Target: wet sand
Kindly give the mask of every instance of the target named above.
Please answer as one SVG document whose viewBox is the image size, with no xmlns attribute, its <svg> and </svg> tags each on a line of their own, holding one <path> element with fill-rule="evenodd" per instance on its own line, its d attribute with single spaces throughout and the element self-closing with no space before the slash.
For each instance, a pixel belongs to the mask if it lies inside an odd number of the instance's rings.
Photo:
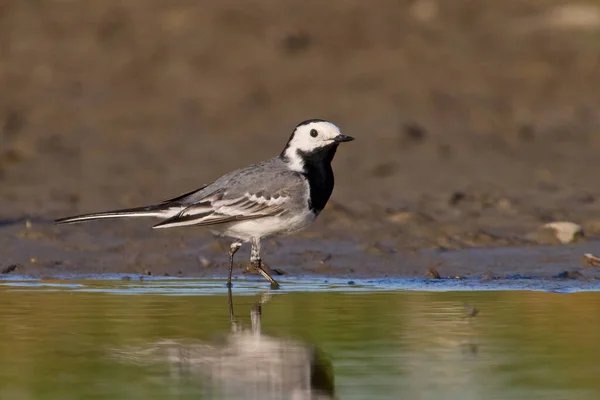
<svg viewBox="0 0 600 400">
<path fill-rule="evenodd" d="M 117 272 L 160 275 L 225 276 L 225 244 L 199 228 L 153 233 L 149 221 L 118 221 L 59 228 L 51 225 L 52 219 L 78 213 L 142 205 L 164 200 L 211 181 L 227 171 L 278 154 L 297 121 L 316 117 L 330 119 L 358 140 L 341 148 L 334 162 L 337 183 L 331 202 L 314 227 L 300 235 L 266 242 L 264 261 L 290 275 L 317 274 L 336 276 L 422 276 L 433 267 L 443 276 L 482 276 L 489 270 L 502 277 L 516 274 L 550 276 L 579 267 L 583 253 L 599 254 L 600 214 L 600 134 L 600 73 L 596 42 L 598 26 L 563 16 L 575 15 L 547 0 L 528 4 L 515 0 L 491 2 L 380 1 L 377 7 L 360 3 L 295 1 L 282 4 L 263 0 L 250 9 L 241 2 L 204 2 L 197 4 L 168 4 L 157 0 L 71 4 L 40 1 L 34 7 L 16 0 L 3 3 L 0 34 L 3 52 L 0 69 L 0 271 L 18 263 L 23 274 L 45 275 L 66 272 Z M 536 231 L 543 223 L 568 220 L 581 225 L 585 234 L 576 245 L 559 245 L 555 238 Z M 597 268 L 580 269 L 586 277 L 599 273 Z M 592 2 L 586 16 L 600 12 Z M 239 253 L 240 268 L 248 253 Z"/>
<path fill-rule="evenodd" d="M 348 279 L 409 277 L 436 278 L 433 274 L 438 273 L 440 278 L 454 279 L 475 278 L 484 282 L 520 278 L 545 278 L 559 280 L 576 280 L 593 282 L 600 279 L 600 268 L 582 265 L 582 254 L 597 252 L 599 244 L 596 240 L 567 245 L 539 245 L 524 247 L 471 247 L 467 249 L 428 248 L 410 250 L 397 248 L 392 241 L 373 243 L 352 238 L 352 234 L 324 236 L 322 231 L 310 230 L 293 237 L 265 241 L 263 248 L 265 261 L 278 279 L 300 279 L 305 276 Z M 28 276 L 49 277 L 70 274 L 130 274 L 135 278 L 146 276 L 199 277 L 226 277 L 228 261 L 226 254 L 229 242 L 225 239 L 214 237 L 201 229 L 193 229 L 155 232 L 142 223 L 131 221 L 103 222 L 93 225 L 54 226 L 50 223 L 38 223 L 29 228 L 18 226 L 4 227 L 0 243 L 3 253 L 2 267 L 17 266 L 9 273 Z M 249 250 L 246 245 L 238 252 L 234 276 L 244 279 L 244 268 L 248 264 Z"/>
</svg>

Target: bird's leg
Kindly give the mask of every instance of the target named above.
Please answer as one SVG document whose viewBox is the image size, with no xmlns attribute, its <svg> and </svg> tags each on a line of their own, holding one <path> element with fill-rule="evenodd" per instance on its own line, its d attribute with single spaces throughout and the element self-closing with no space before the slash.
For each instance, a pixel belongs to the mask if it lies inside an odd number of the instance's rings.
<svg viewBox="0 0 600 400">
<path fill-rule="evenodd" d="M 252 307 L 251 314 L 252 331 L 254 335 L 258 335 L 257 336 L 261 334 L 261 325 L 262 307 L 260 302 L 258 302 Z"/>
<path fill-rule="evenodd" d="M 259 273 L 268 281 L 269 281 L 271 285 L 271 289 L 278 289 L 280 286 L 274 279 L 262 266 L 262 261 L 260 257 L 260 239 L 253 238 L 251 241 L 251 267 L 255 269 Z"/>
<path fill-rule="evenodd" d="M 242 245 L 242 243 L 240 242 L 235 242 L 230 245 L 229 258 L 229 270 L 227 283 L 227 287 L 231 288 L 232 284 L 231 281 L 232 277 L 233 263 L 235 253 L 237 252 Z"/>
<path fill-rule="evenodd" d="M 229 310 L 229 314 L 232 331 L 233 332 L 237 332 L 239 329 L 234 313 L 233 305 L 232 292 L 231 286 L 228 286 L 228 296 Z"/>
<path fill-rule="evenodd" d="M 271 296 L 270 292 L 262 292 L 260 300 L 255 303 L 251 310 L 252 332 L 256 335 L 260 335 L 261 333 L 262 305 L 266 303 L 270 300 Z"/>
</svg>

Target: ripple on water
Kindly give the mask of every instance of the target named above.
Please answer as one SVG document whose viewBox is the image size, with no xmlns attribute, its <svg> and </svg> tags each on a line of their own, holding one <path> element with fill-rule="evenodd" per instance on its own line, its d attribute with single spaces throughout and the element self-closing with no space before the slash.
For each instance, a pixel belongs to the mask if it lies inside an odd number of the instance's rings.
<svg viewBox="0 0 600 400">
<path fill-rule="evenodd" d="M 445 291 L 536 291 L 556 293 L 568 293 L 600 291 L 600 281 L 561 280 L 523 277 L 517 277 L 484 282 L 477 278 L 449 279 L 397 278 L 367 279 L 347 279 L 315 277 L 308 276 L 299 278 L 279 279 L 282 286 L 278 293 L 295 292 L 338 292 L 351 293 L 393 291 L 401 290 L 434 292 Z M 157 277 L 145 276 L 141 279 L 125 279 L 125 275 L 111 275 L 71 275 L 57 276 L 52 279 L 44 279 L 15 275 L 0 277 L 0 290 L 11 291 L 68 291 L 125 294 L 149 294 L 172 295 L 211 295 L 228 293 L 223 278 L 209 279 L 199 279 L 168 277 Z M 252 295 L 266 290 L 267 286 L 263 280 L 257 279 L 234 280 L 234 291 L 238 294 Z"/>
</svg>

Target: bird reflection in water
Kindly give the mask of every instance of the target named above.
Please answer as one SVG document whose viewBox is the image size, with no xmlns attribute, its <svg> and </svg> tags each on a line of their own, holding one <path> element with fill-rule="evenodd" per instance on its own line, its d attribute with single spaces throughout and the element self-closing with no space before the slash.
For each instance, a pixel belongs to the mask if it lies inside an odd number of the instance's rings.
<svg viewBox="0 0 600 400">
<path fill-rule="evenodd" d="M 237 321 L 234 312 L 231 288 L 229 288 L 228 297 L 230 318 L 232 331 L 219 343 L 164 341 L 154 344 L 152 348 L 135 353 L 153 357 L 154 361 L 165 362 L 169 365 L 172 377 L 191 379 L 202 386 L 204 394 L 210 398 L 229 399 L 269 399 L 316 400 L 335 399 L 335 394 L 333 370 L 330 360 L 316 347 L 297 340 L 269 336 L 262 333 L 261 324 L 263 304 L 268 300 L 268 294 L 263 296 L 251 309 L 251 330 L 246 329 Z"/>
</svg>

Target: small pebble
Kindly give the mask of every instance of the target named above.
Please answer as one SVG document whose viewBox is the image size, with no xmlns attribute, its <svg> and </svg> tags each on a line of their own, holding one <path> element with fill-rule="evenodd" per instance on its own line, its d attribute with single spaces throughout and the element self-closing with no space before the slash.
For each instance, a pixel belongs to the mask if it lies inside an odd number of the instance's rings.
<svg viewBox="0 0 600 400">
<path fill-rule="evenodd" d="M 326 263 L 328 261 L 332 259 L 332 254 L 328 253 L 330 254 L 327 254 L 324 258 L 320 260 L 320 263 Z"/>
<path fill-rule="evenodd" d="M 600 267 L 600 258 L 597 257 L 589 253 L 585 253 L 582 259 L 582 266 L 585 267 Z"/>
</svg>

